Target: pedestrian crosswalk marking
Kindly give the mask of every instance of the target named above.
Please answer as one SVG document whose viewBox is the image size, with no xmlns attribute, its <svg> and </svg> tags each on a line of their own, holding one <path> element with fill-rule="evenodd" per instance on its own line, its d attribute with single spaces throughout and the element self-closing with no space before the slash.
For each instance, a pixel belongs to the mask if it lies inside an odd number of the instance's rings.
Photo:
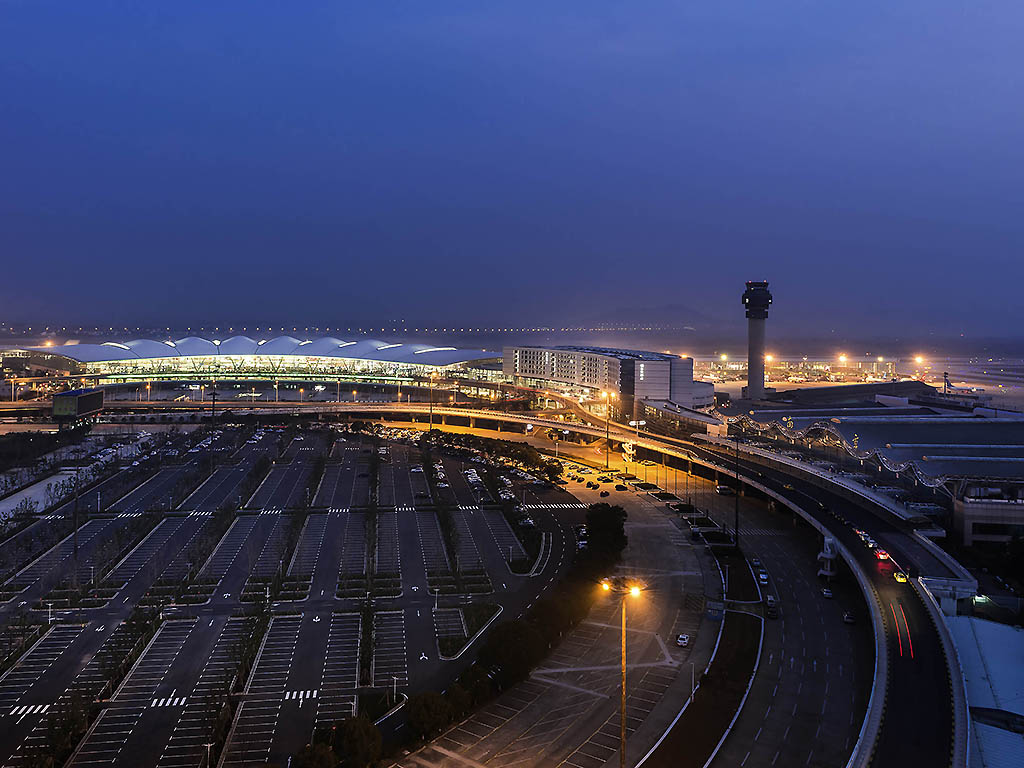
<svg viewBox="0 0 1024 768">
<path fill-rule="evenodd" d="M 285 696 L 285 700 L 300 700 L 317 698 L 318 693 L 318 689 L 312 689 L 314 690 L 292 691 L 287 692 Z"/>
<path fill-rule="evenodd" d="M 151 708 L 156 707 L 183 706 L 186 703 L 187 697 L 171 697 L 167 698 L 152 699 Z"/>
<path fill-rule="evenodd" d="M 260 510 L 259 515 L 277 515 L 281 513 L 281 509 L 277 508 L 272 508 L 268 509 Z"/>
<path fill-rule="evenodd" d="M 37 705 L 23 705 L 12 709 L 9 715 L 16 716 L 30 714 L 41 714 L 46 712 L 49 708 L 51 704 L 41 704 Z"/>
<path fill-rule="evenodd" d="M 349 508 L 331 508 L 328 513 L 334 514 L 338 514 L 345 513 L 349 512 Z"/>
<path fill-rule="evenodd" d="M 459 505 L 458 508 L 461 511 L 471 511 L 478 510 L 481 508 L 477 505 Z"/>
<path fill-rule="evenodd" d="M 123 512 L 117 515 L 118 518 L 130 518 L 141 517 L 143 513 L 141 512 Z"/>
<path fill-rule="evenodd" d="M 398 506 L 394 509 L 399 512 L 415 512 L 416 510 L 414 506 Z"/>
<path fill-rule="evenodd" d="M 582 509 L 587 507 L 589 505 L 579 502 L 575 502 L 573 503 L 529 503 L 521 505 L 522 508 L 527 509 Z"/>
<path fill-rule="evenodd" d="M 200 510 L 196 510 L 189 513 L 189 517 L 196 516 L 212 516 L 214 511 L 210 510 L 204 511 Z"/>
</svg>

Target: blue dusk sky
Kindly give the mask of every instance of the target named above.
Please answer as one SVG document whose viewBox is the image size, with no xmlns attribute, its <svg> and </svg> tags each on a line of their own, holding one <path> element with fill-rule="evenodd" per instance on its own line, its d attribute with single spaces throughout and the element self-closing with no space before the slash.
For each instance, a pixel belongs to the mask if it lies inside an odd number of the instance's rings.
<svg viewBox="0 0 1024 768">
<path fill-rule="evenodd" d="M 414 324 L 569 322 L 656 308 L 668 316 L 737 320 L 744 279 L 771 280 L 779 329 L 883 333 L 892 328 L 952 333 L 1018 335 L 1024 237 L 1024 4 L 1007 0 L 619 2 L 505 2 L 396 0 L 392 2 L 137 2 L 0 0 L 0 320 L 69 323 L 287 323 L 343 325 L 403 318 Z"/>
</svg>

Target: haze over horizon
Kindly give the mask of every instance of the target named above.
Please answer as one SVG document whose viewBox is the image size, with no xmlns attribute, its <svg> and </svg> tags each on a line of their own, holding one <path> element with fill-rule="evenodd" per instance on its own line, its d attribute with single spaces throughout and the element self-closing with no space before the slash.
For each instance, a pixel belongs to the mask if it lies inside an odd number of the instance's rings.
<svg viewBox="0 0 1024 768">
<path fill-rule="evenodd" d="M 266 324 L 357 325 L 404 317 L 410 326 L 601 323 L 658 309 L 702 330 L 742 325 L 739 297 L 745 279 L 769 279 L 775 296 L 770 332 L 880 335 L 895 327 L 903 334 L 1019 336 L 1016 310 L 1023 228 L 1016 191 L 1021 175 L 1019 53 L 1024 7 L 1008 3 L 810 4 L 786 0 L 767 6 L 736 2 L 688 9 L 668 2 L 562 4 L 521 3 L 497 9 L 466 2 L 340 8 L 329 2 L 286 7 L 263 2 L 160 6 L 117 3 L 7 2 L 0 5 L 0 223 L 6 270 L 0 296 L 4 322 L 182 326 L 255 320 Z"/>
</svg>

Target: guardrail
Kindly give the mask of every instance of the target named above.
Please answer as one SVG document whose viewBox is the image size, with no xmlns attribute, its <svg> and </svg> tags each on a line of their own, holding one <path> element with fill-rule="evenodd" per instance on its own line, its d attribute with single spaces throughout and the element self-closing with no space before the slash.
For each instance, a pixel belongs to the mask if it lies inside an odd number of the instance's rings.
<svg viewBox="0 0 1024 768">
<path fill-rule="evenodd" d="M 957 650 L 939 604 L 928 585 L 930 579 L 918 578 L 914 583 L 936 627 L 947 661 L 947 671 L 953 696 L 954 725 L 953 740 L 951 751 L 951 766 L 968 766 L 970 749 L 969 739 L 970 729 L 970 722 L 965 679 Z"/>
<path fill-rule="evenodd" d="M 741 443 L 739 447 L 745 452 L 787 465 L 803 473 L 810 474 L 834 485 L 839 486 L 875 504 L 901 519 L 905 519 L 906 511 L 896 505 L 894 501 L 856 482 L 821 469 L 809 463 Z M 972 592 L 976 591 L 977 582 L 965 567 L 930 539 L 914 531 L 911 536 L 933 556 L 942 562 L 963 584 L 963 588 Z M 712 436 L 697 436 L 702 439 L 731 449 L 735 449 L 735 442 Z"/>
</svg>

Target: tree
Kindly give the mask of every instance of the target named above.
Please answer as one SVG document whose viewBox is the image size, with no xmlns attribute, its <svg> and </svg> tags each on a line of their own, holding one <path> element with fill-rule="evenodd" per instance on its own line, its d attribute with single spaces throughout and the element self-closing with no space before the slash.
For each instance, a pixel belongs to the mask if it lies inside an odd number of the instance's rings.
<svg viewBox="0 0 1024 768">
<path fill-rule="evenodd" d="M 496 669 L 501 683 L 512 683 L 524 679 L 533 667 L 544 655 L 547 644 L 539 630 L 529 623 L 519 620 L 512 620 L 500 624 L 492 630 L 480 651 L 479 658 L 482 663 Z"/>
<path fill-rule="evenodd" d="M 406 707 L 410 726 L 419 736 L 425 738 L 436 733 L 448 725 L 451 719 L 451 710 L 448 701 L 439 693 L 432 691 L 428 691 L 412 696 L 409 700 Z"/>
<path fill-rule="evenodd" d="M 336 768 L 338 765 L 338 760 L 330 746 L 323 744 L 317 744 L 315 745 L 306 745 L 298 754 L 294 756 L 290 763 L 293 768 Z"/>
<path fill-rule="evenodd" d="M 473 699 L 469 691 L 457 682 L 450 686 L 445 695 L 449 703 L 453 718 L 459 719 L 468 712 L 473 703 Z"/>
<path fill-rule="evenodd" d="M 344 757 L 344 763 L 351 768 L 365 768 L 375 763 L 380 759 L 382 751 L 382 737 L 379 730 L 370 719 L 363 715 L 345 720 L 342 724 L 337 737 L 339 751 Z"/>
<path fill-rule="evenodd" d="M 588 537 L 588 544 L 587 549 L 599 553 L 617 557 L 627 545 L 627 538 L 624 531 L 624 524 L 628 514 L 622 507 L 605 503 L 598 503 L 590 506 L 586 514 L 586 521 Z"/>
</svg>

